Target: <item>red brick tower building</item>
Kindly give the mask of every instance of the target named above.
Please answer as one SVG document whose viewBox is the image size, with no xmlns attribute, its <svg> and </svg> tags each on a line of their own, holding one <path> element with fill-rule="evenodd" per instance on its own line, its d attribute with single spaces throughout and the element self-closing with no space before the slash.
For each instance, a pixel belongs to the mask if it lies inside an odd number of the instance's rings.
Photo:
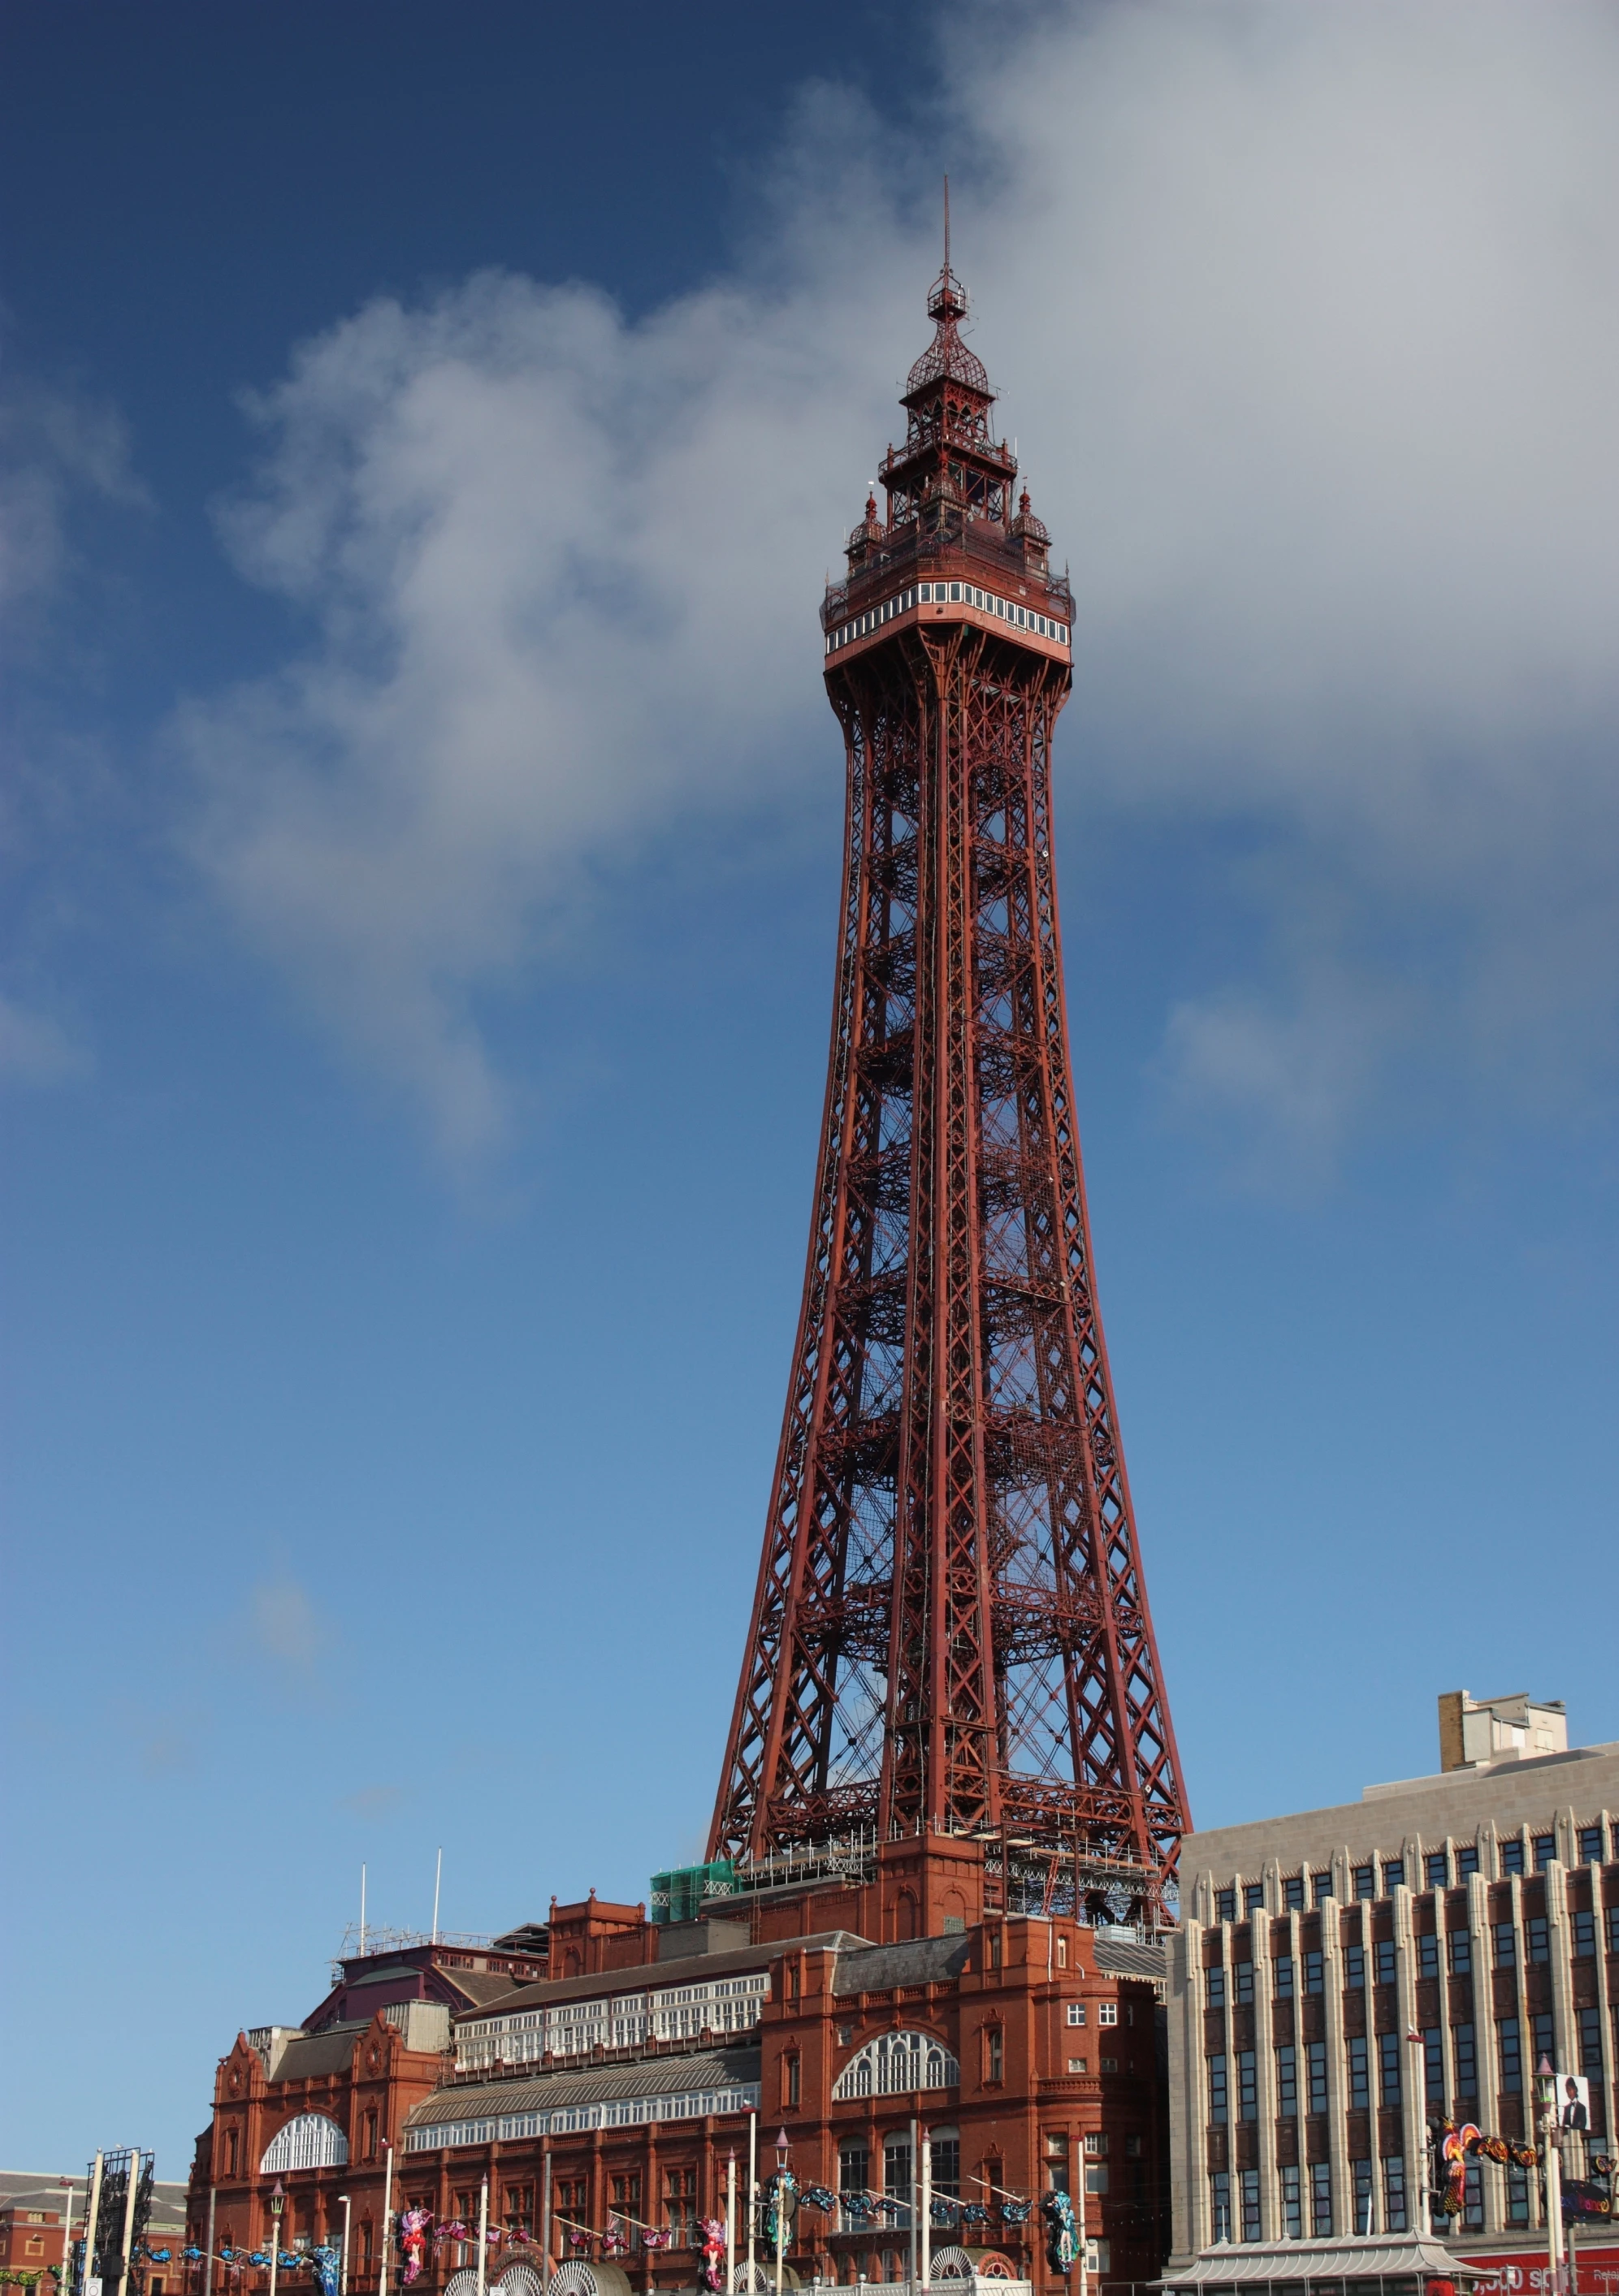
<svg viewBox="0 0 1619 2296">
<path fill-rule="evenodd" d="M 699 2284 L 704 2221 L 723 2218 L 727 2166 L 760 2131 L 766 2169 L 779 2130 L 801 2198 L 786 2237 L 784 2284 L 1002 2280 L 1087 2296 L 1155 2279 L 1169 2245 L 1159 2003 L 1183 1805 L 1096 1303 L 1073 1101 L 1051 852 L 1050 739 L 1070 683 L 1072 602 L 991 414 L 947 249 L 929 345 L 908 378 L 906 440 L 883 463 L 887 516 L 870 499 L 822 614 L 828 693 L 844 731 L 850 802 L 833 1048 L 806 1289 L 753 1616 L 705 1866 L 672 1877 L 655 1912 L 588 1899 L 496 1940 L 397 1940 L 347 1962 L 304 2024 L 244 2032 L 221 2063 L 192 2184 L 192 2244 L 231 2254 L 231 2296 L 258 2288 L 278 2185 L 282 2251 L 293 2259 L 346 2237 L 349 2290 L 474 2292 L 475 2221 L 488 2194 L 487 2282 L 512 2296 L 613 2296 Z M 1080 2222 L 1072 2268 L 1049 2260 L 1041 2203 L 1066 2193 Z M 218 2264 L 197 2267 L 195 2296 L 222 2288 Z"/>
</svg>

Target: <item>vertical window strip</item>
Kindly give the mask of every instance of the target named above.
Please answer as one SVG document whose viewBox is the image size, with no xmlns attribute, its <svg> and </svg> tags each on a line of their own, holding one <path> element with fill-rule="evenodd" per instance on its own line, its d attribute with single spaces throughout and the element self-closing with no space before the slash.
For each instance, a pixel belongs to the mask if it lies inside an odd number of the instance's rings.
<svg viewBox="0 0 1619 2296">
<path fill-rule="evenodd" d="M 1216 2243 L 1229 2243 L 1231 2235 L 1229 2171 L 1219 2170 L 1211 2174 L 1211 2215 L 1212 2241 Z"/>
<path fill-rule="evenodd" d="M 1330 2163 L 1323 2161 L 1311 2165 L 1311 2205 L 1312 2237 L 1329 2237 L 1333 2231 L 1333 2219 Z"/>
<path fill-rule="evenodd" d="M 1299 2168 L 1295 2165 L 1285 2165 L 1281 2170 L 1281 2189 L 1284 2238 L 1296 2240 L 1303 2237 L 1303 2219 Z"/>
<path fill-rule="evenodd" d="M 1241 2237 L 1244 2242 L 1257 2242 L 1261 2235 L 1260 2181 L 1257 2168 L 1241 2170 Z"/>
<path fill-rule="evenodd" d="M 1404 2159 L 1401 2156 L 1387 2156 L 1384 2161 L 1384 2231 L 1388 2232 L 1403 2232 L 1409 2229 Z"/>
</svg>

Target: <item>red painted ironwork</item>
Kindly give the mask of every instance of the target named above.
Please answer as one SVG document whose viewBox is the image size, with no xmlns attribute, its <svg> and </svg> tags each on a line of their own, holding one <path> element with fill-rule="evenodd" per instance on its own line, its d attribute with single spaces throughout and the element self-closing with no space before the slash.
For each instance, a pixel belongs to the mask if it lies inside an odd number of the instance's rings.
<svg viewBox="0 0 1619 2296">
<path fill-rule="evenodd" d="M 828 694 L 846 736 L 848 792 L 840 955 L 813 1229 L 790 1390 L 752 1625 L 708 1854 L 746 1857 L 859 1832 L 968 1834 L 1036 1862 L 1048 1898 L 1054 1857 L 1074 1875 L 1074 1899 L 1159 1914 L 1188 1818 L 1140 1562 L 1092 1271 L 1065 1012 L 1051 834 L 1052 726 L 1071 687 L 1072 596 L 1024 492 L 1013 510 L 1016 461 L 991 432 L 989 377 L 959 333 L 967 299 L 946 265 L 928 300 L 936 334 L 908 378 L 906 439 L 882 463 L 887 516 L 870 497 L 823 610 Z"/>
</svg>

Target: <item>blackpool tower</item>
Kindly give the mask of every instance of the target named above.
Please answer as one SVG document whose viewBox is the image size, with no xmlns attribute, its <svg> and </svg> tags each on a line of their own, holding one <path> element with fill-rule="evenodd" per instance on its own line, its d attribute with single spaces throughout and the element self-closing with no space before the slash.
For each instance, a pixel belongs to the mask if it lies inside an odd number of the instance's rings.
<svg viewBox="0 0 1619 2296">
<path fill-rule="evenodd" d="M 1072 600 L 1005 443 L 995 439 L 986 369 L 960 335 L 968 299 L 946 263 L 927 303 L 935 335 L 908 376 L 905 439 L 881 463 L 885 514 L 871 495 L 822 610 L 826 688 L 846 742 L 847 816 L 831 1053 L 804 1293 L 752 1617 L 708 1854 L 752 1862 L 817 1845 L 947 1836 L 982 1844 L 988 1885 L 1009 1906 L 1020 1890 L 1095 1916 L 1163 1919 L 1188 1813 L 1147 1600 L 1092 1270 L 1061 958 L 1051 822 L 1051 735 L 1071 684 Z"/>
</svg>

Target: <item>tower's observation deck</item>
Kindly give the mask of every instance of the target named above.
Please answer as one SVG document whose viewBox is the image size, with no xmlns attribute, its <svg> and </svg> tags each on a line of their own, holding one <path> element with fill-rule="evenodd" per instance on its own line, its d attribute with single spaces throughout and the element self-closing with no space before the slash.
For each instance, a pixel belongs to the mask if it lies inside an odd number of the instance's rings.
<svg viewBox="0 0 1619 2296">
<path fill-rule="evenodd" d="M 993 439 L 990 416 L 995 401 L 983 365 L 959 337 L 968 298 L 947 264 L 928 300 L 936 337 L 911 369 L 903 402 L 908 422 L 905 443 L 887 450 L 879 473 L 887 498 L 887 519 L 879 520 L 875 496 L 847 542 L 848 578 L 828 587 L 821 611 L 828 655 L 863 643 L 903 613 L 928 620 L 965 620 L 1064 652 L 1071 643 L 1072 597 L 1066 578 L 1050 573 L 1048 530 L 1032 512 L 1026 490 L 1013 506 L 1017 463 L 1005 441 Z"/>
<path fill-rule="evenodd" d="M 881 463 L 886 516 L 871 495 L 822 610 L 827 693 L 845 733 L 848 799 L 841 943 L 827 1094 L 804 1298 L 752 1625 L 709 1852 L 752 1865 L 792 1847 L 842 1839 L 970 1838 L 1009 1885 L 1020 1866 L 1077 1910 L 1160 1911 L 1186 1820 L 1097 1312 L 1072 1092 L 1051 836 L 1050 742 L 1072 677 L 1072 598 L 1005 443 L 992 435 L 990 380 L 959 332 L 967 305 L 948 253 L 928 307 L 936 332 L 908 378 L 906 439 Z"/>
</svg>

